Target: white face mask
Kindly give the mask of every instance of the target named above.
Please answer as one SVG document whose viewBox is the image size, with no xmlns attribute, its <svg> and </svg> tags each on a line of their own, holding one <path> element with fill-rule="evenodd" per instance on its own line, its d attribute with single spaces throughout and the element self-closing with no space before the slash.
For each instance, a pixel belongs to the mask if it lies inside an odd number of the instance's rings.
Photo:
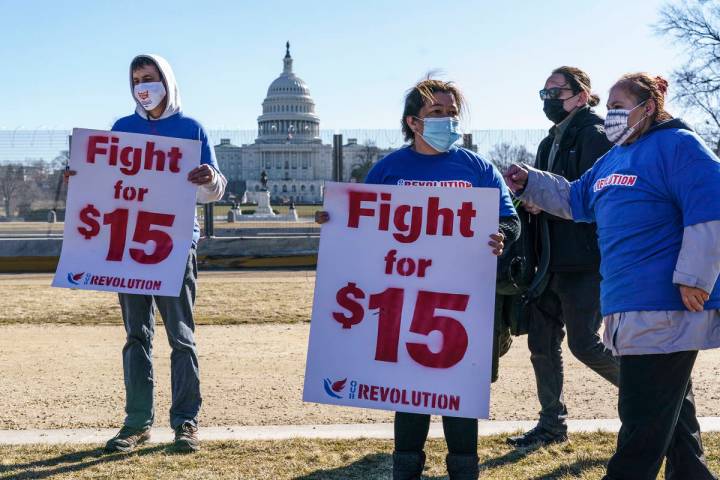
<svg viewBox="0 0 720 480">
<path fill-rule="evenodd" d="M 637 122 L 632 126 L 627 125 L 630 113 L 645 103 L 647 100 L 637 105 L 632 109 L 616 109 L 608 110 L 604 125 L 606 135 L 609 141 L 618 145 L 622 145 L 632 136 L 635 131 L 635 127 L 643 121 L 648 116 L 645 115 Z"/>
<path fill-rule="evenodd" d="M 166 96 L 166 91 L 162 82 L 149 82 L 145 83 L 139 83 L 134 86 L 134 95 L 136 99 L 143 107 L 147 111 L 152 110 L 158 106 Z"/>
</svg>

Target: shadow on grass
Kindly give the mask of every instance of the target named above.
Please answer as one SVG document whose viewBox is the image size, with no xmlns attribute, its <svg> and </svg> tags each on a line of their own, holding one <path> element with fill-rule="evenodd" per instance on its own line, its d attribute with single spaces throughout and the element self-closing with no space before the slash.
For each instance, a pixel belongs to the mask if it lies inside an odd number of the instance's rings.
<svg viewBox="0 0 720 480">
<path fill-rule="evenodd" d="M 480 463 L 480 468 L 484 469 L 497 467 L 501 467 L 506 465 L 515 463 L 536 451 L 541 447 L 539 446 L 533 446 L 531 447 L 514 449 L 499 457 L 492 458 Z"/>
<path fill-rule="evenodd" d="M 389 478 L 392 466 L 392 455 L 385 453 L 377 454 L 368 455 L 348 465 L 331 469 L 323 469 L 301 476 L 295 477 L 294 480 L 355 480 L 379 478 Z"/>
<path fill-rule="evenodd" d="M 597 467 L 605 467 L 609 459 L 584 459 L 578 460 L 572 463 L 559 466 L 549 473 L 530 478 L 529 480 L 554 480 L 562 478 L 567 478 L 569 475 L 574 476 L 579 476 L 587 470 L 596 468 Z"/>
<path fill-rule="evenodd" d="M 392 470 L 392 454 L 383 453 L 368 455 L 348 465 L 331 469 L 322 469 L 305 475 L 294 477 L 293 480 L 383 480 L 391 478 Z M 429 476 L 423 475 L 422 480 L 447 480 L 447 475 L 437 476 Z"/>
<path fill-rule="evenodd" d="M 18 480 L 51 478 L 56 475 L 77 472 L 102 464 L 120 461 L 136 456 L 142 456 L 151 455 L 163 451 L 167 452 L 167 446 L 162 445 L 152 447 L 142 448 L 130 453 L 122 453 L 106 454 L 102 448 L 98 448 L 65 454 L 52 458 L 19 464 L 0 465 L 0 480 Z"/>
</svg>

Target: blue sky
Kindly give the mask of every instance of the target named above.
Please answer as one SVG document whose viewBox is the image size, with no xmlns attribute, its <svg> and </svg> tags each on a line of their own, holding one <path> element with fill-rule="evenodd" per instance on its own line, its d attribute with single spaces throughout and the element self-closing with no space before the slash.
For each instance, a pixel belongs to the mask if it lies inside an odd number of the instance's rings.
<svg viewBox="0 0 720 480">
<path fill-rule="evenodd" d="M 604 105 L 610 85 L 623 73 L 640 70 L 666 75 L 683 62 L 683 52 L 651 31 L 662 1 L 649 0 L 481 1 L 458 0 L 449 2 L 401 1 L 204 1 L 0 0 L 0 91 L 6 92 L 0 110 L 0 128 L 108 128 L 114 119 L 132 112 L 133 105 L 127 80 L 128 62 L 138 53 L 160 53 L 170 61 L 178 78 L 185 111 L 210 128 L 254 129 L 268 85 L 281 72 L 285 40 L 290 40 L 296 73 L 308 83 L 324 129 L 397 128 L 405 90 L 431 70 L 443 71 L 442 78 L 456 80 L 470 101 L 470 115 L 464 126 L 477 129 L 547 128 L 537 92 L 553 67 L 572 64 L 587 70 Z"/>
</svg>

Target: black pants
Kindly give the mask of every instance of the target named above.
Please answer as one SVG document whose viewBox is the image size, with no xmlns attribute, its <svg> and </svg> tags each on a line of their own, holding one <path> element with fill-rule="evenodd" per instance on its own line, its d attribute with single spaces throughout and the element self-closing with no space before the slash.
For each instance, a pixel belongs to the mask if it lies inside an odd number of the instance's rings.
<svg viewBox="0 0 720 480">
<path fill-rule="evenodd" d="M 654 480 L 659 472 L 663 459 L 667 459 L 665 470 L 665 480 L 707 480 L 715 478 L 706 465 L 696 413 L 691 382 L 691 373 L 698 351 L 690 351 L 665 354 L 620 356 L 619 414 L 622 424 L 618 437 L 616 452 L 609 461 L 606 480 Z"/>
<path fill-rule="evenodd" d="M 422 452 L 429 432 L 430 420 L 430 415 L 410 413 L 396 412 L 394 426 L 395 452 L 416 453 Z M 442 420 L 445 437 L 450 454 L 471 455 L 477 455 L 478 429 L 478 419 L 443 416 Z"/>
<path fill-rule="evenodd" d="M 553 273 L 546 289 L 533 307 L 533 317 L 530 323 L 528 337 L 528 345 L 536 379 L 538 396 L 541 406 L 539 426 L 555 433 L 564 433 L 567 429 L 566 422 L 567 410 L 563 395 L 563 384 L 564 380 L 562 356 L 562 341 L 567 330 L 569 348 L 576 358 L 614 385 L 618 385 L 619 368 L 618 361 L 602 343 L 598 331 L 602 321 L 599 296 L 600 274 L 593 272 Z"/>
</svg>

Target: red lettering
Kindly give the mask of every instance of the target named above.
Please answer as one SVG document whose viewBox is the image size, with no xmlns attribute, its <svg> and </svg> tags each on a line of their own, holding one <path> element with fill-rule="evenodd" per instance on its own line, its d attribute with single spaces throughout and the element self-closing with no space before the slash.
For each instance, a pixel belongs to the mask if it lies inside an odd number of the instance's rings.
<svg viewBox="0 0 720 480">
<path fill-rule="evenodd" d="M 410 327 L 410 332 L 426 335 L 433 331 L 442 332 L 443 344 L 439 352 L 432 352 L 425 343 L 407 342 L 406 348 L 411 357 L 421 365 L 433 368 L 450 368 L 459 362 L 465 355 L 468 344 L 468 337 L 467 332 L 461 322 L 454 318 L 435 314 L 436 309 L 451 310 L 461 312 L 466 310 L 469 299 L 469 295 L 453 294 L 425 291 L 420 291 L 418 294 L 415 309 Z"/>
<path fill-rule="evenodd" d="M 360 384 L 358 391 L 358 399 L 363 399 L 367 400 L 368 398 L 368 392 L 369 388 L 368 386 L 364 384 Z"/>
<path fill-rule="evenodd" d="M 449 400 L 449 404 L 448 408 L 451 410 L 459 411 L 460 405 L 460 396 L 450 395 Z"/>
<path fill-rule="evenodd" d="M 154 169 L 158 171 L 164 171 L 165 165 L 165 152 L 161 151 L 155 151 L 155 142 L 148 141 L 146 144 L 144 170 L 150 170 Z M 176 149 L 178 147 L 172 147 Z"/>
<path fill-rule="evenodd" d="M 428 259 L 420 258 L 418 261 L 418 277 L 425 277 L 426 269 L 430 267 L 432 264 L 432 259 Z"/>
<path fill-rule="evenodd" d="M 378 386 L 373 385 L 370 389 L 370 400 L 374 401 L 378 401 Z"/>
<path fill-rule="evenodd" d="M 101 135 L 91 135 L 89 139 L 87 151 L 87 155 L 86 159 L 87 163 L 95 163 L 95 156 L 107 154 L 107 150 L 99 146 L 100 144 L 105 145 L 108 143 L 108 137 Z"/>
<path fill-rule="evenodd" d="M 359 220 L 361 216 L 373 217 L 375 213 L 374 209 L 362 208 L 361 205 L 363 201 L 371 201 L 373 202 L 377 200 L 377 194 L 373 192 L 351 191 L 349 193 L 349 207 L 348 228 L 359 228 Z"/>
<path fill-rule="evenodd" d="M 393 237 L 401 243 L 412 243 L 419 237 L 422 223 L 422 207 L 411 207 L 407 205 L 401 205 L 396 210 L 394 217 L 394 225 L 399 232 L 409 232 L 405 235 L 398 233 L 394 233 Z M 404 218 L 408 212 L 411 212 L 411 220 L 409 225 L 405 223 Z"/>
<path fill-rule="evenodd" d="M 471 202 L 463 202 L 460 209 L 456 212 L 460 218 L 460 232 L 462 236 L 467 237 L 473 237 L 474 233 L 471 227 L 472 220 L 476 215 L 476 211 L 473 207 Z"/>
<path fill-rule="evenodd" d="M 436 235 L 438 230 L 438 226 L 439 216 L 443 218 L 442 236 L 451 236 L 453 232 L 453 224 L 454 218 L 453 211 L 448 208 L 439 208 L 439 197 L 430 197 L 428 201 L 428 208 L 426 233 L 429 235 Z"/>
<path fill-rule="evenodd" d="M 166 158 L 169 159 L 169 171 L 173 173 L 181 172 L 179 163 L 183 156 L 182 152 L 179 147 L 173 146 L 166 152 L 162 150 L 156 150 L 155 142 L 148 141 L 144 148 L 127 145 L 125 146 L 119 145 L 119 138 L 105 135 L 89 135 L 86 157 L 87 163 L 96 163 L 97 156 L 105 155 L 109 166 L 116 166 L 119 160 L 121 165 L 120 172 L 130 176 L 137 174 L 140 169 L 161 171 L 165 171 Z M 110 143 L 109 154 L 107 147 Z"/>
<path fill-rule="evenodd" d="M 393 388 L 390 392 L 390 399 L 391 403 L 398 403 L 400 400 L 400 392 L 397 388 Z"/>
<path fill-rule="evenodd" d="M 170 172 L 177 173 L 180 171 L 179 162 L 182 157 L 182 153 L 178 147 L 172 147 L 168 154 L 168 158 L 170 159 L 170 163 L 169 168 Z"/>
<path fill-rule="evenodd" d="M 141 167 L 142 151 L 140 148 L 125 147 L 121 150 L 120 161 L 123 166 L 120 169 L 121 172 L 130 176 L 137 174 Z M 130 153 L 132 153 L 132 158 L 130 158 Z"/>
</svg>

